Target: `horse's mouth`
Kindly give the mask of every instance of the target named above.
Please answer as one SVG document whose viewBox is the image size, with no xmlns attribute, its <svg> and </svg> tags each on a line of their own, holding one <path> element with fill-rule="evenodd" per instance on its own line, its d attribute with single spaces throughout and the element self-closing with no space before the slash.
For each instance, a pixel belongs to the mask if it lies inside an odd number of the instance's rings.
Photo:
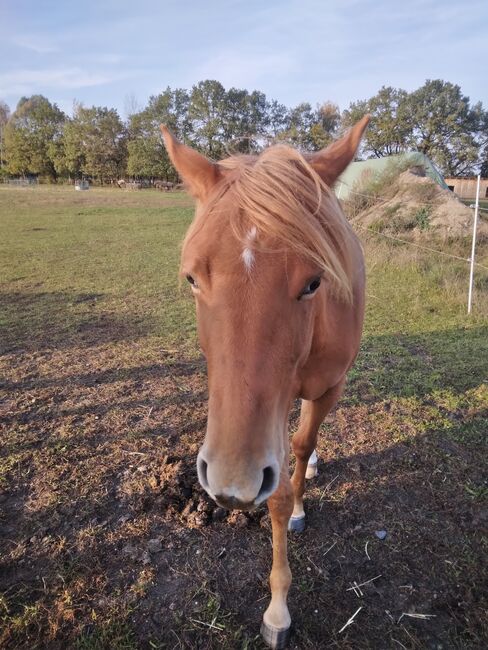
<svg viewBox="0 0 488 650">
<path fill-rule="evenodd" d="M 227 497 L 223 495 L 218 495 L 214 497 L 214 498 L 218 505 L 225 509 L 230 510 L 235 510 L 250 511 L 255 509 L 257 505 L 254 501 L 250 502 L 243 502 L 238 499 L 234 497 Z"/>
</svg>

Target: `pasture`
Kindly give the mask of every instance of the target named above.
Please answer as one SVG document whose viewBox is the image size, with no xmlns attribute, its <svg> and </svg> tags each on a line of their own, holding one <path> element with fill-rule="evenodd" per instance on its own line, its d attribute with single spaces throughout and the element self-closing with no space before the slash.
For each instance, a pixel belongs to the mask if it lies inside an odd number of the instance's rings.
<svg viewBox="0 0 488 650">
<path fill-rule="evenodd" d="M 7 648 L 77 648 L 85 650 L 152 648 L 260 649 L 259 626 L 269 593 L 267 581 L 271 560 L 270 524 L 265 507 L 251 513 L 228 513 L 211 502 L 197 483 L 195 457 L 205 430 L 206 400 L 205 366 L 197 348 L 191 292 L 178 283 L 179 244 L 192 216 L 192 203 L 185 194 L 94 189 L 83 193 L 43 186 L 33 189 L 0 187 L 1 389 L 0 510 L 0 646 Z M 488 646 L 487 592 L 488 512 L 488 271 L 477 269 L 473 316 L 466 317 L 467 264 L 370 235 L 363 239 L 368 267 L 368 305 L 363 345 L 342 400 L 321 429 L 319 475 L 307 488 L 308 527 L 301 536 L 290 535 L 290 562 L 294 578 L 288 602 L 295 627 L 290 648 L 393 649 L 474 649 Z M 469 242 L 443 243 L 444 249 L 468 258 Z M 477 260 L 488 267 L 488 243 L 480 242 Z M 360 607 L 352 624 L 341 629 Z"/>
</svg>

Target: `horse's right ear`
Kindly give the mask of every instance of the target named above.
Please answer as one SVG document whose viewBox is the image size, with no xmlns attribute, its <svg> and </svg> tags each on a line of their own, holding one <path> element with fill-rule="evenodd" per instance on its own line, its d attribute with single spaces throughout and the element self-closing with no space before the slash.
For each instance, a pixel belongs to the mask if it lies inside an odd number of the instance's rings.
<svg viewBox="0 0 488 650">
<path fill-rule="evenodd" d="M 172 163 L 184 181 L 188 186 L 191 194 L 201 201 L 204 201 L 221 176 L 217 165 L 193 149 L 179 142 L 164 124 L 160 128 L 169 157 Z"/>
</svg>

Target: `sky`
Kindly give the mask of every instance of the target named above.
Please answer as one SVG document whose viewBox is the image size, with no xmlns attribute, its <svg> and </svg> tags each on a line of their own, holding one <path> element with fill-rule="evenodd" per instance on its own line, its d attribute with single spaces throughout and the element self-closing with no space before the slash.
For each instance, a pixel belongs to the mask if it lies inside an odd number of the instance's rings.
<svg viewBox="0 0 488 650">
<path fill-rule="evenodd" d="M 488 2 L 484 0 L 395 0 L 159 0 L 85 0 L 81 3 L 46 0 L 0 0 L 0 96 L 13 110 L 21 96 L 43 94 L 69 114 L 75 100 L 85 105 L 116 107 L 123 118 L 134 108 L 144 108 L 149 97 L 169 87 L 189 88 L 203 79 L 217 79 L 225 86 L 258 90 L 290 107 L 306 100 L 313 105 L 331 100 L 344 109 L 355 100 L 371 98 L 384 84 L 412 91 L 429 79 L 440 78 L 460 85 L 463 93 L 488 108 Z"/>
</svg>

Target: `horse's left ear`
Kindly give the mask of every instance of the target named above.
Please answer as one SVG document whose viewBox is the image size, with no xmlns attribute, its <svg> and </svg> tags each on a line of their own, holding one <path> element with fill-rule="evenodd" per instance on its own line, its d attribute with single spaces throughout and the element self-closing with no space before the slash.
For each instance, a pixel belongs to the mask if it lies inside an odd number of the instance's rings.
<svg viewBox="0 0 488 650">
<path fill-rule="evenodd" d="M 309 159 L 310 164 L 326 184 L 332 186 L 337 179 L 343 172 L 354 158 L 356 154 L 363 134 L 370 120 L 370 116 L 366 115 L 358 122 L 341 138 L 317 153 L 312 155 Z"/>
<path fill-rule="evenodd" d="M 172 163 L 184 181 L 188 186 L 191 193 L 198 199 L 202 201 L 207 197 L 213 187 L 218 181 L 220 177 L 220 173 L 217 165 L 195 150 L 179 142 L 164 124 L 160 128 L 169 157 Z"/>
</svg>

